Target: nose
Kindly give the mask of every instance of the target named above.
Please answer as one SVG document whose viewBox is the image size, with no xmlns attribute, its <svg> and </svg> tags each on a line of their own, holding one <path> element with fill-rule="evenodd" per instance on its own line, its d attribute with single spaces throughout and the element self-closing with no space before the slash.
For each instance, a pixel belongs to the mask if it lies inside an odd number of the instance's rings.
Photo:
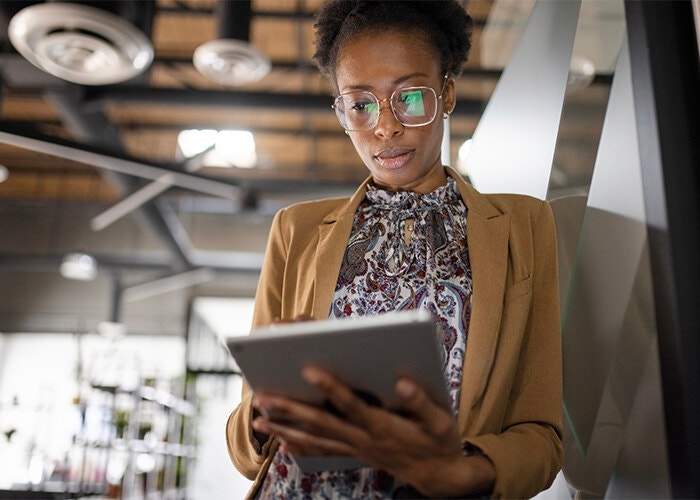
<svg viewBox="0 0 700 500">
<path fill-rule="evenodd" d="M 393 137 L 403 132 L 404 126 L 396 119 L 390 104 L 389 99 L 383 99 L 379 101 L 379 114 L 377 124 L 374 129 L 374 133 L 377 137 L 384 138 L 388 138 Z"/>
</svg>

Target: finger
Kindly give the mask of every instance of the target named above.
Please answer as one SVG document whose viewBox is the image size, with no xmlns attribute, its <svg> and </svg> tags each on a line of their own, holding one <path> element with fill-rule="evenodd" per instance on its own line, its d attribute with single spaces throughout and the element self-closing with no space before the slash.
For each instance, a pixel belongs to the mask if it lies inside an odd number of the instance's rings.
<svg viewBox="0 0 700 500">
<path fill-rule="evenodd" d="M 307 412 L 307 409 L 312 409 L 312 407 L 285 397 L 260 392 L 257 396 L 257 407 L 259 411 L 268 421 L 279 420 L 294 420 L 302 419 Z"/>
<path fill-rule="evenodd" d="M 290 453 L 294 453 L 306 455 L 353 455 L 354 449 L 349 445 L 342 442 L 316 435 L 294 425 L 279 423 L 273 421 L 266 424 L 266 428 L 280 439 L 284 450 Z"/>
<path fill-rule="evenodd" d="M 348 440 L 359 437 L 363 431 L 354 425 L 322 408 L 297 402 L 286 398 L 261 394 L 259 400 L 261 411 L 268 422 L 284 425 L 290 425 L 298 428 L 302 428 L 309 433 L 322 437 L 338 440 Z"/>
<path fill-rule="evenodd" d="M 430 434 L 438 436 L 451 431 L 453 426 L 453 416 L 448 410 L 436 404 L 420 386 L 406 377 L 402 377 L 397 382 L 395 388 L 396 393 L 405 409 L 414 417 L 424 430 Z"/>
<path fill-rule="evenodd" d="M 307 366 L 302 372 L 303 378 L 309 383 L 319 389 L 338 412 L 343 416 L 345 420 L 354 424 L 360 427 L 365 427 L 372 421 L 371 412 L 371 407 L 360 398 L 346 385 L 324 370 L 318 368 L 313 366 Z"/>
</svg>

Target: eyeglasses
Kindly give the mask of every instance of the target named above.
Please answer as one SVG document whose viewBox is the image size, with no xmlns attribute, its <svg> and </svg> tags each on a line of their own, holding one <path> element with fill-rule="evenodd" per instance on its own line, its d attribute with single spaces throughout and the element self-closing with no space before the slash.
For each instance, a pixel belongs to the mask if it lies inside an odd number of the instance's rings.
<svg viewBox="0 0 700 500">
<path fill-rule="evenodd" d="M 396 120 L 406 127 L 416 127 L 428 125 L 434 120 L 437 113 L 437 102 L 443 97 L 448 75 L 445 74 L 442 89 L 438 96 L 432 87 L 421 86 L 400 88 L 394 91 L 388 99 L 379 99 L 370 91 L 355 91 L 342 94 L 337 97 L 332 106 L 341 125 L 347 131 L 363 131 L 375 128 L 378 122 L 381 111 L 381 102 L 389 101 L 391 110 Z"/>
</svg>

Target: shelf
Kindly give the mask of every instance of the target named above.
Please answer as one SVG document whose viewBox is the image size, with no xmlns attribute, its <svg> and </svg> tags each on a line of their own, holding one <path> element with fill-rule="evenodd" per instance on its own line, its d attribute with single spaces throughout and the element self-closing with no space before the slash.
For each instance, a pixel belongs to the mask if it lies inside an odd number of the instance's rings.
<svg viewBox="0 0 700 500">
<path fill-rule="evenodd" d="M 101 496 L 109 498 L 152 498 L 160 500 L 186 498 L 186 486 L 189 466 L 195 456 L 193 432 L 190 428 L 195 414 L 195 405 L 179 396 L 158 388 L 143 384 L 133 389 L 99 385 L 88 385 L 82 394 L 79 403 L 83 417 L 83 425 L 80 433 L 75 437 L 73 447 L 80 452 L 74 457 L 77 462 L 71 470 L 82 468 L 83 486 L 99 486 Z"/>
</svg>

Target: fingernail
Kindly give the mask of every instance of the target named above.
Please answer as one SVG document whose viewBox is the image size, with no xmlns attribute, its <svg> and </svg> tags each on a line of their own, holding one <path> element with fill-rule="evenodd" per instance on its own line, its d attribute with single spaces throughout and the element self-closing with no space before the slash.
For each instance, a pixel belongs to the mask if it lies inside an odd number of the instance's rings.
<svg viewBox="0 0 700 500">
<path fill-rule="evenodd" d="M 302 377 L 309 383 L 313 385 L 318 385 L 321 380 L 317 371 L 312 368 L 304 368 L 302 371 Z"/>
<path fill-rule="evenodd" d="M 259 418 L 254 420 L 253 419 L 252 425 L 253 429 L 258 432 L 266 433 L 270 430 L 269 429 L 265 420 Z"/>
<path fill-rule="evenodd" d="M 416 392 L 416 387 L 414 383 L 406 379 L 399 379 L 396 384 L 396 391 L 398 395 L 404 398 L 409 398 L 414 396 Z"/>
</svg>

